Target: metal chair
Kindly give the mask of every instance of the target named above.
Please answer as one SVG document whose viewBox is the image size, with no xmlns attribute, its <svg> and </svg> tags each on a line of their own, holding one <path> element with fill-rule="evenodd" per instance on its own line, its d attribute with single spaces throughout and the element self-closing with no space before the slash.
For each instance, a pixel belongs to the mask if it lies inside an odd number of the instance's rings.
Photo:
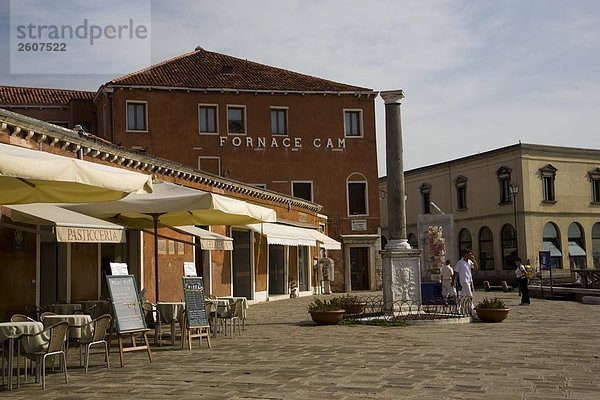
<svg viewBox="0 0 600 400">
<path fill-rule="evenodd" d="M 219 325 L 223 325 L 224 331 L 225 336 L 227 336 L 227 327 L 229 326 L 230 333 L 230 337 L 233 338 L 233 332 L 235 329 L 235 325 L 237 322 L 238 334 L 241 335 L 240 316 L 242 312 L 243 301 L 242 299 L 238 299 L 233 302 L 225 304 L 217 304 L 217 316 L 219 323 Z"/>
<path fill-rule="evenodd" d="M 107 339 L 110 330 L 112 319 L 111 315 L 105 314 L 96 318 L 87 324 L 82 326 L 82 336 L 78 341 L 80 353 L 80 366 L 82 363 L 82 353 L 84 356 L 86 374 L 88 373 L 88 369 L 90 352 L 91 347 L 95 345 L 103 344 L 105 357 L 106 367 L 108 369 L 110 368 L 109 357 L 109 351 Z M 86 331 L 90 331 L 89 335 L 84 337 L 83 334 Z M 83 354 L 83 349 L 85 345 L 85 354 Z M 87 329 L 89 326 L 90 330 Z"/>
<path fill-rule="evenodd" d="M 155 330 L 155 344 L 161 345 L 162 329 L 161 318 L 160 313 L 152 302 L 146 300 L 142 303 L 142 307 L 147 327 Z"/>
<path fill-rule="evenodd" d="M 52 315 L 57 315 L 56 313 L 48 311 L 46 311 L 40 314 L 40 322 L 43 322 L 45 316 Z"/>
<path fill-rule="evenodd" d="M 23 314 L 14 314 L 11 318 L 11 322 L 35 322 L 35 320 Z"/>
<path fill-rule="evenodd" d="M 65 345 L 69 324 L 67 321 L 61 321 L 51 326 L 36 334 L 25 334 L 21 336 L 21 343 L 27 340 L 31 343 L 35 343 L 33 350 L 29 351 L 25 353 L 26 357 L 36 362 L 36 382 L 39 382 L 40 376 L 42 381 L 42 389 L 45 390 L 46 386 L 46 358 L 49 356 L 62 355 L 62 360 L 65 379 L 65 383 L 68 383 L 67 368 L 65 349 Z"/>
</svg>

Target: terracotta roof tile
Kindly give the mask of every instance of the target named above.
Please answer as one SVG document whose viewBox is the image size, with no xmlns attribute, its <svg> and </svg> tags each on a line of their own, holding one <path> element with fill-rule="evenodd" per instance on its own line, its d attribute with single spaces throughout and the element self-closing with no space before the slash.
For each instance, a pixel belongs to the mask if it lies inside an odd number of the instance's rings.
<svg viewBox="0 0 600 400">
<path fill-rule="evenodd" d="M 17 104 L 30 105 L 45 105 L 68 104 L 70 100 L 79 99 L 88 100 L 92 100 L 97 92 L 47 88 L 18 87 L 8 86 L 0 86 L 0 105 L 13 105 Z"/>
<path fill-rule="evenodd" d="M 286 91 L 314 91 L 321 92 L 325 91 L 344 92 L 371 91 L 371 89 L 344 84 L 298 73 L 291 71 L 217 53 L 199 48 L 193 52 L 187 53 L 110 81 L 107 85 L 176 87 L 187 88 L 214 89 L 263 90 Z"/>
</svg>

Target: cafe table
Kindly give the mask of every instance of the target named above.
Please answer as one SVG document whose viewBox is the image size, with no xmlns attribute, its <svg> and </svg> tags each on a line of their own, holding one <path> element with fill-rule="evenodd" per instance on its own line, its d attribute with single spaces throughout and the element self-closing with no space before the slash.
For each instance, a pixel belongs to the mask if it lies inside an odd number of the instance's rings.
<svg viewBox="0 0 600 400">
<path fill-rule="evenodd" d="M 74 304 L 66 303 L 64 304 L 51 304 L 46 307 L 48 310 L 57 314 L 72 314 L 81 313 L 82 311 L 82 305 L 80 304 Z"/>
<path fill-rule="evenodd" d="M 87 337 L 92 334 L 92 326 L 89 324 L 92 320 L 91 316 L 86 314 L 58 314 L 54 315 L 49 315 L 45 316 L 43 321 L 44 327 L 48 327 L 62 321 L 66 321 L 69 322 L 69 337 L 75 339 L 80 339 L 82 336 Z"/>
<path fill-rule="evenodd" d="M 173 346 L 175 345 L 176 329 L 176 323 L 179 323 L 182 330 L 182 338 L 183 336 L 183 320 L 185 308 L 185 302 L 159 302 L 155 305 L 160 314 L 161 322 L 170 323 L 171 327 L 171 341 Z"/>
<path fill-rule="evenodd" d="M 23 334 L 33 334 L 41 332 L 44 328 L 42 322 L 6 322 L 0 323 L 0 343 L 2 343 L 6 340 L 8 340 L 8 372 L 9 370 L 7 386 L 9 392 L 13 387 L 12 383 L 13 371 L 13 361 L 14 355 L 15 339 L 19 339 Z M 19 388 L 19 372 L 17 369 L 17 388 Z M 17 366 L 19 366 L 19 360 L 17 360 Z"/>
<path fill-rule="evenodd" d="M 212 336 L 216 338 L 218 326 L 218 312 L 219 307 L 228 307 L 231 303 L 231 297 L 220 297 L 216 298 L 212 297 L 214 298 L 209 298 L 205 299 L 205 307 L 207 316 L 212 316 Z"/>
</svg>

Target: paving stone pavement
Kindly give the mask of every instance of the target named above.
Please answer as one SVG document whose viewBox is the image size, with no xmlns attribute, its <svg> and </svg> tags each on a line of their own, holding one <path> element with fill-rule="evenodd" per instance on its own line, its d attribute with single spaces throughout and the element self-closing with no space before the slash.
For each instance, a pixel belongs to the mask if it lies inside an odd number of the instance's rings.
<svg viewBox="0 0 600 400">
<path fill-rule="evenodd" d="M 126 353 L 126 365 L 120 368 L 117 348 L 112 349 L 110 371 L 101 366 L 102 355 L 93 356 L 88 376 L 78 365 L 77 350 L 69 353 L 69 383 L 65 384 L 61 373 L 49 373 L 46 392 L 31 379 L 12 393 L 0 387 L 0 399 L 235 399 L 504 399 L 600 399 L 600 306 L 577 303 L 532 299 L 531 307 L 520 307 L 517 293 L 491 293 L 505 301 L 512 309 L 507 320 L 498 324 L 483 323 L 423 325 L 404 327 L 344 326 L 313 326 L 306 308 L 312 297 L 304 297 L 251 305 L 245 333 L 232 339 L 220 336 L 212 341 L 212 349 L 194 347 L 192 351 L 167 346 L 153 347 L 154 363 L 149 363 L 145 352 Z M 476 301 L 489 293 L 475 292 Z"/>
</svg>

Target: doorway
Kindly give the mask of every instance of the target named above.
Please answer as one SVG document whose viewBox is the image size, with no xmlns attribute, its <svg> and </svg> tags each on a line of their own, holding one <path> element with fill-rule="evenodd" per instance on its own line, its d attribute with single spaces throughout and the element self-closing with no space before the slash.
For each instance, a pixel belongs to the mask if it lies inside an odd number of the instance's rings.
<svg viewBox="0 0 600 400">
<path fill-rule="evenodd" d="M 298 287 L 299 291 L 306 291 L 310 290 L 309 285 L 309 246 L 298 246 Z"/>
<path fill-rule="evenodd" d="M 47 242 L 42 242 L 40 248 L 40 305 L 44 305 L 58 303 L 67 303 L 67 243 Z"/>
<path fill-rule="evenodd" d="M 268 245 L 269 249 L 269 294 L 283 294 L 287 293 L 287 288 L 285 272 L 285 245 L 273 245 Z"/>
<path fill-rule="evenodd" d="M 251 274 L 252 270 L 251 265 L 251 240 L 250 231 L 232 229 L 233 247 L 232 255 L 233 279 L 233 295 L 252 299 L 252 283 Z"/>
<path fill-rule="evenodd" d="M 352 247 L 350 251 L 351 279 L 351 290 L 369 290 L 369 247 Z"/>
</svg>

